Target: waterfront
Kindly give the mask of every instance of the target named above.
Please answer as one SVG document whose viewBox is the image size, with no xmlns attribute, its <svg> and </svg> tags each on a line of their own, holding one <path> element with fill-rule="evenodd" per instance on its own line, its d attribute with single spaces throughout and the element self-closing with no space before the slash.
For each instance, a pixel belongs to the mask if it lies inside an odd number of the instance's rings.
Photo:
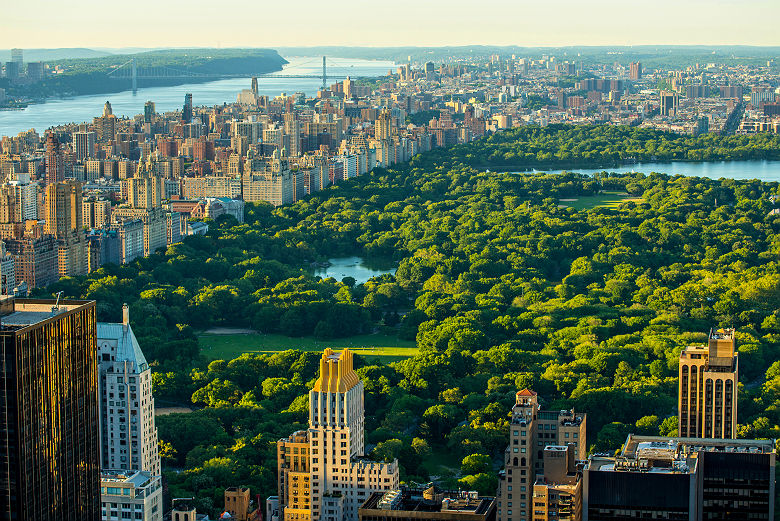
<svg viewBox="0 0 780 521">
<path fill-rule="evenodd" d="M 70 123 L 91 122 L 93 117 L 101 115 L 104 103 L 110 101 L 114 115 L 132 117 L 143 112 L 144 103 L 150 100 L 154 102 L 158 112 L 181 110 L 186 93 L 192 93 L 194 106 L 211 106 L 234 102 L 240 90 L 250 88 L 250 77 L 228 79 L 210 82 L 146 88 L 139 88 L 137 92 L 127 91 L 48 100 L 44 103 L 32 104 L 22 110 L 0 110 L 0 136 L 11 136 L 34 127 L 40 133 L 52 126 Z M 312 75 L 312 78 L 259 78 L 259 91 L 261 95 L 276 96 L 282 93 L 304 92 L 308 96 L 314 96 L 321 85 L 321 80 L 315 76 L 322 75 L 322 57 L 285 57 L 290 63 L 278 74 Z M 352 59 L 329 59 L 328 73 L 339 76 L 372 77 L 383 75 L 395 67 L 394 62 Z M 328 80 L 329 85 L 339 80 Z"/>
<path fill-rule="evenodd" d="M 780 161 L 754 160 L 756 161 L 727 161 L 705 162 L 673 162 L 639 163 L 614 167 L 591 169 L 570 168 L 564 171 L 575 172 L 590 175 L 604 171 L 622 173 L 638 172 L 649 174 L 653 172 L 690 177 L 704 177 L 712 179 L 726 178 L 739 180 L 756 179 L 767 182 L 780 182 Z M 565 170 L 548 170 L 542 171 L 534 169 L 534 173 L 560 173 Z"/>
</svg>

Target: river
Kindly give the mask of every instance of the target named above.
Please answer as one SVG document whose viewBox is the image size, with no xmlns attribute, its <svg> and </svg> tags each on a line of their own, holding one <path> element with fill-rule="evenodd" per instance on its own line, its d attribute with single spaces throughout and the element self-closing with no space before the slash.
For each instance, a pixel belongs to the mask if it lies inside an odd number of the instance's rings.
<svg viewBox="0 0 780 521">
<path fill-rule="evenodd" d="M 32 104 L 22 110 L 0 110 L 0 136 L 11 136 L 34 127 L 40 134 L 49 127 L 69 123 L 91 121 L 93 117 L 101 115 L 104 103 L 110 101 L 114 115 L 131 117 L 142 112 L 145 101 L 154 101 L 158 113 L 182 109 L 185 93 L 192 93 L 194 106 L 211 106 L 234 102 L 240 90 L 250 88 L 251 78 L 228 79 L 210 82 L 146 88 L 140 87 L 135 94 L 130 90 L 121 92 L 50 99 L 43 103 Z M 383 75 L 395 67 L 394 62 L 351 59 L 328 59 L 328 73 L 340 76 L 373 77 Z M 258 80 L 260 95 L 276 96 L 282 93 L 304 92 L 308 96 L 314 96 L 321 85 L 320 78 L 264 78 L 260 76 Z M 285 57 L 289 62 L 279 74 L 311 75 L 316 76 L 321 75 L 322 57 Z M 339 80 L 328 80 L 329 85 Z"/>
</svg>

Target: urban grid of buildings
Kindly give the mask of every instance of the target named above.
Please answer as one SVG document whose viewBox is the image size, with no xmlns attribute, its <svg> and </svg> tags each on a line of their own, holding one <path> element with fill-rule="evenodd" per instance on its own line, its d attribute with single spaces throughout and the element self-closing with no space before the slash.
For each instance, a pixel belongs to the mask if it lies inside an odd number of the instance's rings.
<svg viewBox="0 0 780 521">
<path fill-rule="evenodd" d="M 737 352 L 732 329 L 711 330 L 706 346 L 690 346 L 680 353 L 679 437 L 629 435 L 622 448 L 612 454 L 587 454 L 585 443 L 587 412 L 542 410 L 538 394 L 527 388 L 516 393 L 496 497 L 484 497 L 473 491 L 443 490 L 433 484 L 411 487 L 400 485 L 398 461 L 378 462 L 366 457 L 364 390 L 348 348 L 339 353 L 327 348 L 321 357 L 319 375 L 309 393 L 309 427 L 277 442 L 278 494 L 267 499 L 264 506 L 251 500 L 249 488 L 237 486 L 225 490 L 225 507 L 221 519 L 278 521 L 405 521 L 418 518 L 436 521 L 493 521 L 651 519 L 774 519 L 775 440 L 736 439 L 731 425 L 737 419 Z M 94 301 L 36 300 L 4 295 L 0 300 L 0 346 L 3 362 L 0 366 L 0 438 L 0 519 L 79 520 L 205 521 L 189 500 L 174 499 L 171 511 L 164 512 L 150 369 L 130 325 L 128 308 L 124 306 L 122 323 L 97 323 Z"/>
<path fill-rule="evenodd" d="M 320 90 L 314 99 L 298 93 L 271 98 L 259 94 L 257 79 L 228 106 L 196 107 L 189 93 L 180 112 L 157 113 L 153 101 L 146 102 L 143 113 L 131 118 L 116 117 L 107 101 L 102 114 L 91 122 L 53 127 L 40 136 L 34 129 L 0 140 L 0 234 L 4 289 L 15 294 L 52 283 L 60 276 L 85 274 L 107 263 L 126 263 L 177 242 L 185 235 L 207 232 L 203 219 L 229 215 L 242 222 L 245 202 L 265 201 L 275 206 L 286 205 L 316 191 L 366 173 L 378 166 L 389 166 L 434 148 L 469 142 L 486 134 L 527 124 L 576 123 L 611 123 L 649 127 L 686 133 L 779 131 L 780 105 L 777 98 L 780 76 L 772 61 L 764 67 L 702 64 L 682 70 L 645 70 L 640 63 L 585 66 L 581 60 L 562 61 L 551 55 L 536 60 L 495 55 L 486 60 L 457 60 L 444 64 L 404 64 L 384 77 L 366 82 L 349 78 Z M 5 75 L 17 81 L 36 81 L 42 75 L 55 73 L 42 64 L 24 63 L 22 51 L 17 49 L 11 62 L 5 63 Z M 431 120 L 412 124 L 408 117 L 430 110 Z"/>
<path fill-rule="evenodd" d="M 368 83 L 350 79 L 322 89 L 313 100 L 300 93 L 270 98 L 259 94 L 256 81 L 230 105 L 197 108 L 188 94 L 181 111 L 158 114 L 152 101 L 135 118 L 117 118 L 107 102 L 101 115 L 89 123 L 55 127 L 40 135 L 33 130 L 0 140 L 0 294 L 1 363 L 0 368 L 0 519 L 197 521 L 203 519 L 189 500 L 178 500 L 164 513 L 150 368 L 130 326 L 127 307 L 119 324 L 96 323 L 94 301 L 24 300 L 27 290 L 53 283 L 60 277 L 86 274 L 107 263 L 127 263 L 178 242 L 186 235 L 207 232 L 204 220 L 227 216 L 242 222 L 245 202 L 266 202 L 276 207 L 431 149 L 470 141 L 488 133 L 527 124 L 604 122 L 644 126 L 691 133 L 779 131 L 780 120 L 775 64 L 759 67 L 701 65 L 681 71 L 644 70 L 641 64 L 588 67 L 589 77 L 568 88 L 558 80 L 584 72 L 582 62 L 493 56 L 486 63 L 406 64 L 383 79 Z M 264 508 L 251 500 L 249 489 L 239 486 L 225 490 L 225 519 L 284 521 L 371 521 L 423 519 L 439 521 L 500 521 L 650 519 L 774 519 L 775 441 L 737 439 L 738 357 L 734 329 L 713 329 L 705 346 L 688 346 L 679 357 L 678 437 L 630 436 L 615 454 L 586 454 L 587 411 L 541 409 L 539 396 L 529 388 L 517 392 L 495 497 L 425 486 L 401 487 L 398 462 L 375 462 L 366 457 L 364 392 L 349 350 L 323 352 L 318 379 L 309 392 L 309 427 L 277 442 L 278 494 L 267 499 Z M 51 73 L 43 64 L 24 63 L 20 51 L 3 68 L 7 77 L 32 81 Z M 416 113 L 436 110 L 438 115 L 418 125 L 406 119 Z M 531 95 L 552 101 L 538 108 L 526 107 Z"/>
</svg>

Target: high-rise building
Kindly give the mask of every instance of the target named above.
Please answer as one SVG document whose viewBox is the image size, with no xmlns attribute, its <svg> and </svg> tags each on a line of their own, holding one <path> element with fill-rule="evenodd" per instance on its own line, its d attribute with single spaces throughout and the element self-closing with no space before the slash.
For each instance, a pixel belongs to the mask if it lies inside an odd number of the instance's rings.
<svg viewBox="0 0 780 521">
<path fill-rule="evenodd" d="M 23 49 L 18 48 L 15 48 L 11 49 L 11 61 L 15 62 L 16 63 L 21 67 L 24 63 L 23 58 Z"/>
<path fill-rule="evenodd" d="M 154 414 L 151 371 L 129 323 L 129 307 L 123 305 L 123 323 L 97 323 L 97 344 L 100 393 L 101 458 L 104 513 L 108 514 L 112 508 L 121 508 L 113 502 L 107 489 L 116 479 L 117 475 L 131 476 L 137 472 L 143 472 L 141 481 L 146 484 L 146 496 L 145 521 L 160 521 L 162 517 L 162 488 L 160 482 L 161 469 Z M 104 520 L 116 519 L 110 515 L 104 515 Z"/>
<path fill-rule="evenodd" d="M 51 132 L 46 135 L 45 169 L 46 173 L 45 178 L 45 184 L 51 184 L 65 180 L 64 157 L 58 138 Z"/>
<path fill-rule="evenodd" d="M 27 77 L 32 81 L 39 81 L 43 79 L 45 75 L 45 64 L 40 61 L 36 62 L 31 62 L 27 64 Z"/>
<path fill-rule="evenodd" d="M 631 62 L 630 67 L 630 79 L 637 81 L 642 79 L 642 67 L 641 62 Z"/>
<path fill-rule="evenodd" d="M 57 242 L 53 235 L 43 234 L 40 226 L 35 223 L 20 234 L 4 239 L 8 252 L 14 256 L 15 264 L 15 276 L 17 285 L 24 283 L 31 289 L 46 286 L 58 280 L 58 253 Z"/>
<path fill-rule="evenodd" d="M 0 347 L 3 362 L 0 366 L 0 433 L 0 520 L 66 521 L 100 520 L 100 496 L 98 396 L 95 301 L 28 300 L 5 297 L 0 302 L 0 317 L 2 324 Z"/>
<path fill-rule="evenodd" d="M 290 438 L 278 441 L 279 499 L 283 520 L 336 521 L 357 521 L 359 508 L 372 493 L 397 489 L 399 485 L 398 462 L 380 463 L 365 458 L 364 424 L 365 420 L 363 385 L 353 367 L 353 354 L 347 349 L 339 353 L 326 349 L 320 362 L 320 375 L 309 394 L 309 430 L 294 433 Z"/>
<path fill-rule="evenodd" d="M 73 147 L 76 160 L 81 161 L 94 157 L 95 155 L 96 133 L 92 131 L 81 131 L 73 133 Z"/>
<path fill-rule="evenodd" d="M 0 295 L 13 295 L 13 290 L 16 286 L 15 265 L 15 258 L 7 250 L 4 242 L 0 241 Z"/>
<path fill-rule="evenodd" d="M 7 185 L 13 189 L 16 207 L 16 213 L 13 222 L 21 222 L 38 219 L 38 183 L 30 181 L 30 175 L 18 175 L 17 180 L 9 181 Z"/>
<path fill-rule="evenodd" d="M 629 435 L 619 455 L 615 457 L 592 455 L 583 469 L 582 502 L 582 520 L 587 521 L 601 521 L 617 519 L 717 520 L 732 519 L 774 519 L 775 477 L 775 455 L 774 440 L 723 440 L 696 438 L 674 438 Z"/>
<path fill-rule="evenodd" d="M 45 233 L 53 235 L 57 239 L 58 249 L 58 271 L 61 276 L 75 276 L 87 274 L 87 251 L 85 235 L 83 231 L 83 221 L 82 184 L 77 181 L 67 181 L 48 185 L 46 189 L 46 211 Z"/>
<path fill-rule="evenodd" d="M 153 121 L 155 114 L 155 104 L 151 101 L 147 101 L 144 105 L 144 123 L 150 123 Z"/>
<path fill-rule="evenodd" d="M 687 347 L 680 355 L 679 362 L 678 433 L 681 437 L 736 438 L 737 419 L 738 355 L 736 351 L 735 333 L 733 329 L 710 330 L 707 345 Z"/>
<path fill-rule="evenodd" d="M 102 228 L 109 224 L 111 212 L 111 205 L 109 200 L 105 199 L 99 199 L 92 198 L 88 199 L 84 199 L 82 205 L 83 209 L 82 213 L 83 217 L 84 226 L 90 229 L 98 228 Z"/>
<path fill-rule="evenodd" d="M 390 139 L 392 132 L 392 118 L 390 113 L 387 109 L 383 109 L 378 118 L 376 119 L 374 131 L 375 139 L 382 141 Z"/>
<path fill-rule="evenodd" d="M 676 116 L 679 105 L 679 94 L 675 92 L 662 91 L 660 95 L 660 114 L 664 116 Z"/>
<path fill-rule="evenodd" d="M 102 467 L 106 469 L 137 470 L 150 472 L 154 475 L 160 475 L 160 460 L 157 443 L 157 430 L 155 426 L 151 371 L 129 323 L 129 308 L 124 304 L 122 323 L 97 323 L 97 341 L 101 404 Z"/>
<path fill-rule="evenodd" d="M 192 94 L 190 93 L 185 94 L 185 99 L 182 111 L 182 121 L 186 124 L 191 123 L 193 114 Z"/>
<path fill-rule="evenodd" d="M 587 448 L 585 444 L 586 422 L 586 414 L 567 410 L 555 411 L 545 411 L 540 409 L 537 394 L 529 389 L 523 389 L 516 394 L 516 402 L 511 411 L 510 430 L 510 443 L 505 452 L 504 461 L 504 469 L 499 473 L 497 521 L 531 521 L 534 503 L 533 492 L 537 479 L 546 475 L 544 447 L 571 447 L 571 456 L 565 456 L 580 460 L 585 459 Z M 572 483 L 561 483 L 567 485 Z"/>
</svg>

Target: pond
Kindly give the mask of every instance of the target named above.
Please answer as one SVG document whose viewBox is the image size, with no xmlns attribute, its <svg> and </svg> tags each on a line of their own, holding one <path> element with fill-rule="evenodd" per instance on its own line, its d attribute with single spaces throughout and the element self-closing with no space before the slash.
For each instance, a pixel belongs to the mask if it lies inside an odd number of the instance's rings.
<svg viewBox="0 0 780 521">
<path fill-rule="evenodd" d="M 382 275 L 387 273 L 394 274 L 397 267 L 392 261 L 384 259 L 376 260 L 375 259 L 367 260 L 360 257 L 343 257 L 341 258 L 332 258 L 328 260 L 329 266 L 325 267 L 315 267 L 313 271 L 313 275 L 325 278 L 332 277 L 339 281 L 346 277 L 351 277 L 355 279 L 357 284 L 361 284 L 373 277 Z"/>
</svg>

